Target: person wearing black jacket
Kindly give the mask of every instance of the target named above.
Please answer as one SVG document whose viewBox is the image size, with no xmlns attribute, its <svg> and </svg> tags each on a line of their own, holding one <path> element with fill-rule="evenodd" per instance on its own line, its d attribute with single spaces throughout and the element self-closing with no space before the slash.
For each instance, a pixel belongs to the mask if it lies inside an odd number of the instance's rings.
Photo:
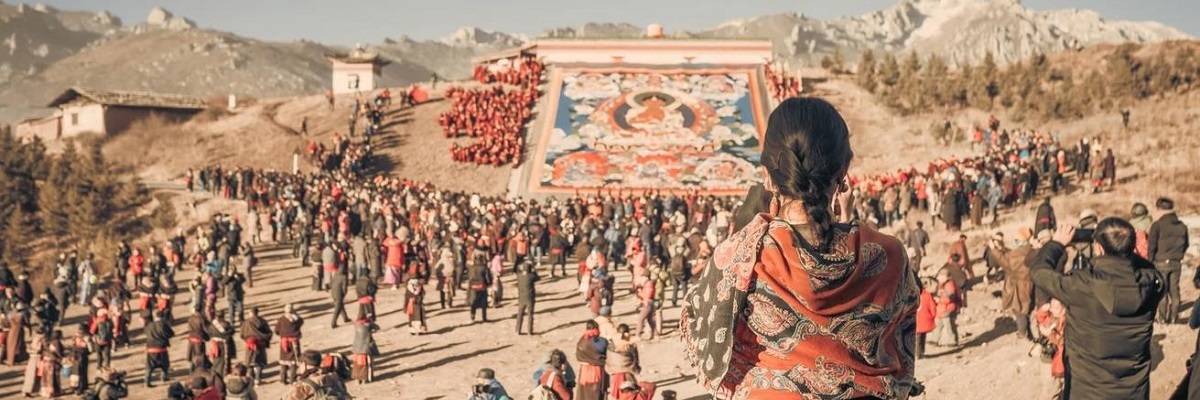
<svg viewBox="0 0 1200 400">
<path fill-rule="evenodd" d="M 1148 262 L 1133 254 L 1136 238 L 1133 227 L 1120 218 L 1107 218 L 1099 223 L 1094 234 L 1096 255 L 1090 267 L 1064 274 L 1054 270 L 1066 255 L 1065 244 L 1071 243 L 1075 227 L 1064 225 L 1057 230 L 1053 241 L 1044 245 L 1030 265 L 1033 284 L 1064 304 L 1068 310 L 1064 343 L 1066 376 L 1061 398 L 1065 400 L 1076 399 L 1148 399 L 1150 394 L 1151 342 L 1155 313 L 1163 291 L 1162 276 Z"/>
<path fill-rule="evenodd" d="M 522 326 L 526 315 L 528 314 L 528 334 L 533 335 L 534 314 L 536 299 L 536 289 L 535 285 L 539 278 L 537 274 L 533 263 L 527 260 L 520 267 L 518 274 L 518 306 L 517 323 L 516 327 L 518 335 L 523 335 L 522 330 Z"/>
<path fill-rule="evenodd" d="M 345 296 L 348 290 L 347 277 L 343 268 L 331 273 L 330 287 L 329 291 L 334 309 L 331 321 L 331 328 L 337 328 L 338 317 L 341 316 L 344 323 L 350 323 L 351 321 L 345 309 Z"/>
<path fill-rule="evenodd" d="M 1054 230 L 1057 225 L 1054 209 L 1050 203 L 1050 198 L 1046 197 L 1042 203 L 1037 208 L 1035 220 L 1034 235 L 1036 235 L 1043 230 Z"/>
<path fill-rule="evenodd" d="M 1173 209 L 1174 205 L 1172 200 L 1165 198 L 1159 198 L 1155 204 L 1162 216 L 1152 224 L 1148 233 L 1148 258 L 1162 274 L 1167 287 L 1168 299 L 1160 304 L 1159 311 L 1159 320 L 1168 323 L 1177 323 L 1180 304 L 1179 277 L 1182 269 L 1181 261 L 1189 245 L 1188 228 L 1178 218 Z"/>
<path fill-rule="evenodd" d="M 486 247 L 481 246 L 474 249 L 474 262 L 468 270 L 468 302 L 470 305 L 470 313 L 472 324 L 476 319 L 476 312 L 480 311 L 483 322 L 487 322 L 487 307 L 488 309 L 487 289 L 493 284 L 493 278 L 487 264 L 488 260 L 487 255 L 488 251 Z"/>
<path fill-rule="evenodd" d="M 162 371 L 161 381 L 168 382 L 170 373 L 170 358 L 168 351 L 171 339 L 175 336 L 169 320 L 164 319 L 165 315 L 160 312 L 156 312 L 152 321 L 144 329 L 146 357 L 145 376 L 144 383 L 146 387 L 152 387 L 152 380 L 153 372 Z"/>
</svg>

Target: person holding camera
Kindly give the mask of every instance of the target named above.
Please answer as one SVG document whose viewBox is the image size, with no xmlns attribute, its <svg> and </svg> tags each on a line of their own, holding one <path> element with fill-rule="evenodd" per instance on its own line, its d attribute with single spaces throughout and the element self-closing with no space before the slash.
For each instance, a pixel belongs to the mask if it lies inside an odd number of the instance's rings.
<svg viewBox="0 0 1200 400">
<path fill-rule="evenodd" d="M 1064 339 L 1066 373 L 1061 399 L 1148 399 L 1150 394 L 1151 342 L 1156 308 L 1163 295 L 1163 278 L 1154 266 L 1134 253 L 1136 238 L 1134 227 L 1123 219 L 1112 217 L 1099 222 L 1092 236 L 1094 257 L 1087 267 L 1064 274 L 1054 269 L 1066 256 L 1066 245 L 1088 241 L 1087 235 L 1076 235 L 1076 228 L 1062 225 L 1053 236 L 1053 240 L 1042 247 L 1031 265 L 1031 278 L 1035 286 L 1046 291 L 1051 298 L 1059 300 L 1068 309 Z"/>
<path fill-rule="evenodd" d="M 495 378 L 495 371 L 489 368 L 484 368 L 479 370 L 476 376 L 475 384 L 472 385 L 471 391 L 466 400 L 513 400 L 508 394 L 505 389 Z"/>
<path fill-rule="evenodd" d="M 99 372 L 95 388 L 95 400 L 116 400 L 124 398 L 128 395 L 128 389 L 124 381 L 124 373 L 116 371 L 108 367 L 102 367 Z"/>
<path fill-rule="evenodd" d="M 300 371 L 298 376 L 291 382 L 287 392 L 281 399 L 288 400 L 331 399 L 347 399 L 352 398 L 345 386 L 343 379 L 336 371 L 328 371 L 321 366 L 323 358 L 320 352 L 309 350 L 302 352 L 298 360 Z"/>
</svg>

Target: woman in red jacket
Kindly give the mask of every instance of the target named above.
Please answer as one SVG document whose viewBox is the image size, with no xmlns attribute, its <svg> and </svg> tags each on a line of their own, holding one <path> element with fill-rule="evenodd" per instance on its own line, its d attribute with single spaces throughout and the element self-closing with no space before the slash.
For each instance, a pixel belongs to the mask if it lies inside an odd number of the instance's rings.
<svg viewBox="0 0 1200 400">
<path fill-rule="evenodd" d="M 935 317 L 936 319 L 934 296 L 937 294 L 938 288 L 936 281 L 926 278 L 923 283 L 923 288 L 920 296 L 916 319 L 916 329 L 917 337 L 915 351 L 915 356 L 919 359 L 924 358 L 927 334 L 933 331 L 936 326 Z"/>
</svg>

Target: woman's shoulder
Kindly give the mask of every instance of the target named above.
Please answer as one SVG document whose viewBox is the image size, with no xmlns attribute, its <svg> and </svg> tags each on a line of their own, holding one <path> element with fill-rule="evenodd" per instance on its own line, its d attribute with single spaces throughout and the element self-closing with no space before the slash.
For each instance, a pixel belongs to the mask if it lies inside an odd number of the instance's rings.
<svg viewBox="0 0 1200 400">
<path fill-rule="evenodd" d="M 871 226 L 864 224 L 839 224 L 837 229 L 846 229 L 850 234 L 846 237 L 855 237 L 860 248 L 868 243 L 872 243 L 883 247 L 886 252 L 890 255 L 895 254 L 904 254 L 904 248 L 899 239 L 891 235 L 882 232 Z"/>
</svg>

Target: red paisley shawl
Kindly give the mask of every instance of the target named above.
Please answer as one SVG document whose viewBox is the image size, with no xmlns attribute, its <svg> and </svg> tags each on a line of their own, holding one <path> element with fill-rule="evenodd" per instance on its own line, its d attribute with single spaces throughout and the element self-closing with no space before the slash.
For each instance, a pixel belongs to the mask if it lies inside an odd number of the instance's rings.
<svg viewBox="0 0 1200 400">
<path fill-rule="evenodd" d="M 717 247 L 697 286 L 688 293 L 681 321 L 686 354 L 695 366 L 698 380 L 719 399 L 842 399 L 868 397 L 907 399 L 914 374 L 915 315 L 920 287 L 898 240 L 860 225 L 836 225 L 829 252 L 818 252 L 787 223 L 761 214 L 748 225 Z"/>
</svg>

